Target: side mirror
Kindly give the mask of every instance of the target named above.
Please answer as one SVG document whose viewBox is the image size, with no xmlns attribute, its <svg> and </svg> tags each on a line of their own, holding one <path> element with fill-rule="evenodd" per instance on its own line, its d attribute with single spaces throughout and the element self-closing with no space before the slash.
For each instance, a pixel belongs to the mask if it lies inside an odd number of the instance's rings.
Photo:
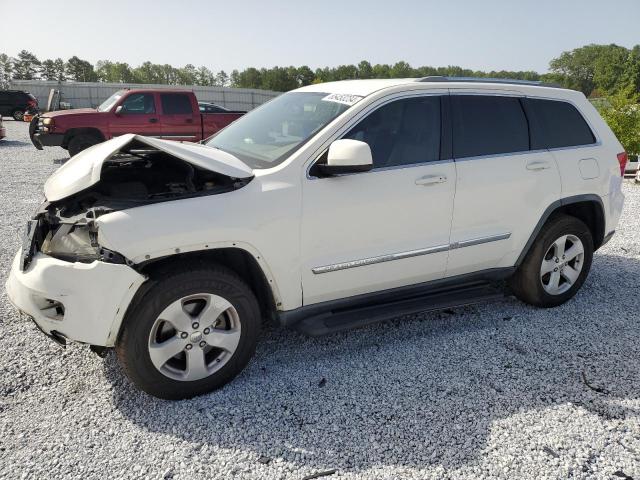
<svg viewBox="0 0 640 480">
<path fill-rule="evenodd" d="M 115 111 L 115 115 L 119 116 L 119 114 L 120 116 L 123 108 L 121 104 L 120 106 L 116 107 Z"/>
<path fill-rule="evenodd" d="M 350 139 L 341 139 L 335 141 L 330 145 L 327 157 L 327 164 L 316 164 L 320 174 L 324 176 L 330 176 L 342 174 L 365 172 L 371 170 L 373 166 L 372 156 L 370 148 L 368 144 L 364 142 Z"/>
</svg>

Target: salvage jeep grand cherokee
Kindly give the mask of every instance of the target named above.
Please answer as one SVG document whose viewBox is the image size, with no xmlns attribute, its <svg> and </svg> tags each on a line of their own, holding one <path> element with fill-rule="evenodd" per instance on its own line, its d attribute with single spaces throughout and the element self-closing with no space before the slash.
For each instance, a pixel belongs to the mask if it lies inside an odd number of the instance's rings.
<svg viewBox="0 0 640 480">
<path fill-rule="evenodd" d="M 46 200 L 29 222 L 23 246 L 15 258 L 6 289 L 12 302 L 54 340 L 84 342 L 96 350 L 113 347 L 126 374 L 140 389 L 159 397 L 177 399 L 201 394 L 223 386 L 242 370 L 254 352 L 263 318 L 316 336 L 405 314 L 474 302 L 498 295 L 504 279 L 513 295 L 539 308 L 560 305 L 575 295 L 589 272 L 594 252 L 612 237 L 623 206 L 621 184 L 627 155 L 618 141 L 581 92 L 519 82 L 459 80 L 431 77 L 419 80 L 363 80 L 312 85 L 282 95 L 234 122 L 203 144 L 180 143 L 127 134 L 85 150 L 61 167 L 44 185 Z"/>
</svg>

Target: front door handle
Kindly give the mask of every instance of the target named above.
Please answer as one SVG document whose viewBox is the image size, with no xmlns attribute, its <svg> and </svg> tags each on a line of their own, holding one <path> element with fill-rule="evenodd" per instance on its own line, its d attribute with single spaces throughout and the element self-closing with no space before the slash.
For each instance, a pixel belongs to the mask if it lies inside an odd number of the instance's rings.
<svg viewBox="0 0 640 480">
<path fill-rule="evenodd" d="M 535 162 L 531 162 L 526 165 L 527 170 L 536 171 L 543 170 L 551 168 L 551 165 L 546 161 L 533 161 Z"/>
<path fill-rule="evenodd" d="M 418 185 L 425 186 L 443 183 L 447 182 L 447 177 L 444 175 L 430 175 L 422 177 L 415 180 L 415 184 Z"/>
<path fill-rule="evenodd" d="M 158 121 L 158 119 L 156 118 L 150 118 L 149 121 L 151 123 L 157 123 Z"/>
<path fill-rule="evenodd" d="M 187 123 L 193 123 L 193 119 L 191 118 L 189 118 L 184 121 Z"/>
</svg>

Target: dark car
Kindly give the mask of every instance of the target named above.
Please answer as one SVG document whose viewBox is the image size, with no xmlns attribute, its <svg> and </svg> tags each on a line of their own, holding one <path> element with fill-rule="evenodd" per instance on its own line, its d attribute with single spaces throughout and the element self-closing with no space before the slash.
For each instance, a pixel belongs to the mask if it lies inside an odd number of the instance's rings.
<svg viewBox="0 0 640 480">
<path fill-rule="evenodd" d="M 28 92 L 19 90 L 0 90 L 0 116 L 10 116 L 19 121 L 23 121 L 24 111 L 37 111 L 38 107 L 38 101 L 33 95 Z"/>
<path fill-rule="evenodd" d="M 246 111 L 240 110 L 231 110 L 216 104 L 209 102 L 198 102 L 199 109 L 201 113 L 246 113 Z"/>
</svg>

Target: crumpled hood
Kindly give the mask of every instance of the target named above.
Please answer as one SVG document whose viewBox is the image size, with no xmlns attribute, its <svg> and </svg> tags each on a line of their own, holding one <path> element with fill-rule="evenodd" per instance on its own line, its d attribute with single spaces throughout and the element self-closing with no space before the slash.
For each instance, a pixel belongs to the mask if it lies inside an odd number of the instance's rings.
<svg viewBox="0 0 640 480">
<path fill-rule="evenodd" d="M 133 142 L 164 152 L 198 167 L 231 177 L 240 179 L 253 177 L 253 170 L 231 154 L 204 145 L 191 143 L 182 143 L 158 139 L 132 134 L 127 134 L 93 146 L 81 152 L 69 160 L 45 181 L 44 192 L 47 200 L 51 202 L 63 199 L 88 188 L 99 182 L 103 163 L 108 160 L 117 152 Z"/>
</svg>

